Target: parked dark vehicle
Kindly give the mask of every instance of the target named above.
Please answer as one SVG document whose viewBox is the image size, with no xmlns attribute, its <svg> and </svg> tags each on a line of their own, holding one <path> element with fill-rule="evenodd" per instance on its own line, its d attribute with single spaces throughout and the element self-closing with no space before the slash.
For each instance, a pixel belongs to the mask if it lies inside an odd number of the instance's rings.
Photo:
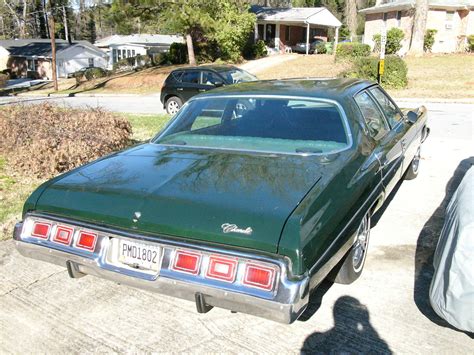
<svg viewBox="0 0 474 355">
<path fill-rule="evenodd" d="M 204 65 L 206 66 L 192 67 L 179 69 L 172 71 L 165 81 L 161 91 L 161 101 L 168 114 L 173 114 L 177 113 L 184 103 L 197 94 L 222 86 L 244 82 L 254 81 L 258 80 L 255 76 L 243 70 L 233 66 L 225 65 Z"/>
<path fill-rule="evenodd" d="M 415 178 L 418 174 L 421 144 L 428 135 L 426 111 L 423 107 L 415 111 L 402 112 L 387 94 L 375 83 L 353 79 L 307 80 L 247 82 L 218 89 L 191 99 L 160 134 L 149 142 L 103 158 L 48 181 L 33 192 L 24 205 L 22 221 L 16 225 L 14 235 L 18 250 L 26 256 L 66 266 L 72 278 L 89 274 L 196 302 L 197 312 L 207 312 L 214 306 L 255 315 L 290 324 L 300 316 L 308 305 L 310 293 L 327 277 L 339 283 L 349 284 L 360 276 L 365 263 L 372 216 L 381 206 L 399 180 Z"/>
<path fill-rule="evenodd" d="M 296 45 L 292 47 L 292 52 L 306 54 L 306 42 L 300 42 L 302 43 L 297 43 Z M 314 54 L 317 45 L 321 43 L 327 43 L 322 39 L 316 39 L 310 43 L 309 52 L 307 53 L 311 54 Z"/>
</svg>

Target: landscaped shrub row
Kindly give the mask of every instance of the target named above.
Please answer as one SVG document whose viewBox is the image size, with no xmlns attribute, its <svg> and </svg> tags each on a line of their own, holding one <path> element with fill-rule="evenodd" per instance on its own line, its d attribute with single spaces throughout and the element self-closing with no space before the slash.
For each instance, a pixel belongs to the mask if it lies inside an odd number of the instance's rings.
<svg viewBox="0 0 474 355">
<path fill-rule="evenodd" d="M 408 80 L 407 76 L 408 70 L 406 63 L 400 57 L 393 55 L 385 56 L 385 72 L 381 79 L 382 86 L 389 88 L 402 88 L 406 87 Z M 354 61 L 352 68 L 340 74 L 340 76 L 346 77 L 367 79 L 372 80 L 377 80 L 379 58 L 375 57 L 362 57 L 364 58 L 359 58 Z"/>
<path fill-rule="evenodd" d="M 350 42 L 348 43 L 341 43 L 337 45 L 336 54 L 336 59 L 352 59 L 356 58 L 363 57 L 370 55 L 371 50 L 369 45 L 360 43 L 354 43 Z"/>
<path fill-rule="evenodd" d="M 5 87 L 7 82 L 9 78 L 10 77 L 6 74 L 2 73 L 0 73 L 0 88 L 1 88 Z"/>
<path fill-rule="evenodd" d="M 64 172 L 107 154 L 129 146 L 132 129 L 130 123 L 121 117 L 101 109 L 67 109 L 48 104 L 26 106 L 22 105 L 12 105 L 3 107 L 0 111 L 0 131 L 2 135 L 0 142 L 0 154 L 7 158 L 9 165 L 15 172 L 45 178 Z"/>
</svg>

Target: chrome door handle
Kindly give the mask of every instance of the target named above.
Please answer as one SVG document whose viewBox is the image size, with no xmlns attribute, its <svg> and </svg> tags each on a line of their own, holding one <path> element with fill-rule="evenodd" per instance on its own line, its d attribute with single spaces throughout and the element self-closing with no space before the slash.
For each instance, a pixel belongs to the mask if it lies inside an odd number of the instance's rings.
<svg viewBox="0 0 474 355">
<path fill-rule="evenodd" d="M 205 89 L 198 89 L 199 92 L 204 92 L 207 90 Z"/>
<path fill-rule="evenodd" d="M 183 91 L 183 88 L 178 88 L 175 90 L 179 91 Z"/>
</svg>

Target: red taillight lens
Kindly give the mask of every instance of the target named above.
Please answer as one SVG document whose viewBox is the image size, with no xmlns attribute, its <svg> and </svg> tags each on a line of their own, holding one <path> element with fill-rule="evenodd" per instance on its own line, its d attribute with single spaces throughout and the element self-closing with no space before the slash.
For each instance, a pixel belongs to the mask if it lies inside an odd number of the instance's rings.
<svg viewBox="0 0 474 355">
<path fill-rule="evenodd" d="M 184 272 L 196 275 L 198 273 L 201 257 L 201 255 L 195 253 L 184 251 L 177 251 L 175 255 L 173 266 L 172 268 L 175 270 Z"/>
<path fill-rule="evenodd" d="M 237 263 L 237 260 L 225 258 L 217 256 L 210 256 L 208 269 L 206 275 L 206 277 L 225 281 L 229 282 L 233 282 L 235 279 Z"/>
<path fill-rule="evenodd" d="M 51 228 L 51 224 L 40 222 L 35 222 L 33 228 L 31 235 L 38 238 L 47 239 Z"/>
<path fill-rule="evenodd" d="M 88 250 L 90 251 L 94 251 L 97 240 L 97 234 L 89 232 L 83 231 L 82 230 L 79 234 L 78 239 L 77 237 L 76 247 Z"/>
<path fill-rule="evenodd" d="M 275 274 L 275 270 L 273 268 L 267 267 L 261 265 L 253 264 L 247 264 L 243 283 L 246 285 L 266 290 L 272 290 L 273 286 Z"/>
<path fill-rule="evenodd" d="M 55 242 L 61 243 L 62 244 L 69 245 L 71 241 L 73 233 L 73 228 L 62 226 L 58 226 L 54 235 L 53 240 Z"/>
</svg>

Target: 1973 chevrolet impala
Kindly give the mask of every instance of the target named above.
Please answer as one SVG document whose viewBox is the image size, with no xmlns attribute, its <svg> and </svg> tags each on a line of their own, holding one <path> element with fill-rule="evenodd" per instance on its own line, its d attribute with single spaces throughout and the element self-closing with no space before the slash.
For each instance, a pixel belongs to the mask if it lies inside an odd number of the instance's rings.
<svg viewBox="0 0 474 355">
<path fill-rule="evenodd" d="M 146 289 L 194 301 L 199 312 L 206 312 L 215 306 L 256 315 L 286 323 L 295 321 L 307 307 L 310 292 L 327 276 L 340 283 L 349 283 L 358 278 L 364 265 L 369 239 L 370 219 L 400 179 L 417 177 L 421 144 L 429 133 L 425 108 L 403 113 L 378 84 L 360 80 L 334 79 L 328 80 L 306 79 L 246 83 L 219 89 L 194 98 L 183 107 L 162 132 L 149 142 L 108 156 L 59 176 L 43 184 L 25 202 L 22 221 L 16 225 L 14 233 L 17 248 L 25 256 L 65 266 L 72 278 L 89 274 Z"/>
</svg>

